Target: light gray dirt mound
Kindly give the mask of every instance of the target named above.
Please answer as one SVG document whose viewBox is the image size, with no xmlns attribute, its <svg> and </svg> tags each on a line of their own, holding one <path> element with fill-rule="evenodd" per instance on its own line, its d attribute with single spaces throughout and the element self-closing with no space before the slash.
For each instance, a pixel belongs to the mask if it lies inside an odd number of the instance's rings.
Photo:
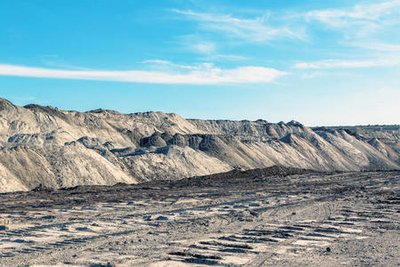
<svg viewBox="0 0 400 267">
<path fill-rule="evenodd" d="M 400 139 L 400 131 L 393 128 L 320 128 L 312 129 L 294 121 L 287 123 L 281 122 L 276 124 L 265 121 L 187 120 L 175 114 L 156 112 L 125 114 L 102 109 L 86 112 L 64 111 L 57 108 L 34 105 L 19 107 L 4 99 L 0 99 L 0 192 L 25 191 L 41 185 L 50 188 L 92 184 L 111 185 L 122 182 L 130 184 L 153 180 L 178 179 L 224 172 L 237 168 L 248 169 L 262 168 L 278 165 L 289 167 L 325 171 L 346 171 L 399 169 Z"/>
</svg>

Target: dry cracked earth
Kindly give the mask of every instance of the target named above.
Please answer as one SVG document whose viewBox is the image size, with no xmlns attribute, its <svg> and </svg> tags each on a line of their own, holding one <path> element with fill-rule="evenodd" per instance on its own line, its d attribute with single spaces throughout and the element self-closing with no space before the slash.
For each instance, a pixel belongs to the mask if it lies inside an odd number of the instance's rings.
<svg viewBox="0 0 400 267">
<path fill-rule="evenodd" d="M 272 168 L 241 172 L 237 171 L 170 182 L 164 181 L 137 185 L 89 186 L 49 191 L 43 189 L 30 192 L 0 194 L 0 266 L 237 266 L 400 266 L 400 171 L 335 173 L 322 173 L 272 167 Z"/>
</svg>

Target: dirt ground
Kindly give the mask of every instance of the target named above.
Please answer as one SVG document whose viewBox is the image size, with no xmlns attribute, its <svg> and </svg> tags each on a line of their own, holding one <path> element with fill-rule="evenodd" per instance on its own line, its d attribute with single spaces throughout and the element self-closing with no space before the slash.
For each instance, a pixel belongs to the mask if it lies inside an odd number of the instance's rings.
<svg viewBox="0 0 400 267">
<path fill-rule="evenodd" d="M 272 168 L 244 172 L 239 171 L 172 182 L 155 182 L 133 186 L 120 184 L 112 187 L 94 186 L 79 187 L 54 191 L 38 190 L 31 192 L 0 194 L 0 266 L 217 266 L 400 266 L 400 172 L 318 173 L 292 169 Z"/>
</svg>

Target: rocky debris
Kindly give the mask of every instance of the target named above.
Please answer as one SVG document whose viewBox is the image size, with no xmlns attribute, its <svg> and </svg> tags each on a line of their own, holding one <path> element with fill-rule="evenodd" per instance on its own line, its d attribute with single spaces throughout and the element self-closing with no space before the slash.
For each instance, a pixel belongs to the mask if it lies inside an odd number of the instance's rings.
<svg viewBox="0 0 400 267">
<path fill-rule="evenodd" d="M 154 220 L 161 221 L 168 221 L 169 220 L 167 216 L 159 216 Z"/>
<path fill-rule="evenodd" d="M 62 264 L 69 266 L 263 266 L 383 266 L 396 266 L 400 257 L 399 242 L 400 235 L 398 206 L 400 202 L 400 171 L 371 172 L 321 173 L 277 166 L 264 169 L 232 172 L 175 181 L 153 181 L 135 185 L 93 186 L 80 186 L 63 190 L 0 194 L 0 213 L 4 221 L 13 218 L 10 224 L 0 221 L 0 225 L 10 225 L 8 229 L 0 231 L 0 266 L 56 266 Z"/>
<path fill-rule="evenodd" d="M 32 191 L 36 192 L 45 191 L 52 191 L 52 188 L 50 187 L 45 186 L 47 185 L 40 184 L 39 185 L 32 189 Z"/>
<path fill-rule="evenodd" d="M 167 145 L 166 141 L 162 138 L 161 133 L 157 132 L 156 132 L 151 135 L 152 136 L 142 138 L 140 141 L 140 146 L 145 147 L 152 147 L 150 146 L 162 147 Z"/>
<path fill-rule="evenodd" d="M 187 177 L 206 175 L 234 170 L 239 166 L 244 170 L 269 167 L 275 165 L 321 171 L 389 170 L 400 168 L 400 129 L 393 126 L 339 127 L 327 127 L 309 128 L 296 121 L 273 123 L 263 120 L 252 121 L 206 120 L 184 119 L 176 114 L 157 112 L 134 113 L 127 115 L 108 110 L 96 110 L 88 112 L 64 111 L 57 108 L 34 105 L 19 107 L 4 99 L 0 99 L 0 192 L 23 191 L 34 189 L 39 183 L 51 189 L 70 186 L 95 184 L 110 185 L 118 183 L 134 183 L 155 180 L 175 180 Z"/>
<path fill-rule="evenodd" d="M 17 108 L 14 104 L 7 100 L 2 98 L 0 98 L 0 112 L 5 112 L 15 110 L 17 110 Z"/>
<path fill-rule="evenodd" d="M 90 267 L 115 267 L 115 265 L 110 263 L 93 263 L 88 266 Z"/>
</svg>

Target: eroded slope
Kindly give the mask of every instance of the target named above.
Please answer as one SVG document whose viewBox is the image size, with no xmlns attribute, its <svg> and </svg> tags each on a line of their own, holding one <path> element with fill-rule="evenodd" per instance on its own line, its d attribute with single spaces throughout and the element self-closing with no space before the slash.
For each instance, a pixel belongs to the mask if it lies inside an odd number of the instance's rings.
<svg viewBox="0 0 400 267">
<path fill-rule="evenodd" d="M 126 183 L 136 183 L 152 180 L 172 179 L 223 172 L 237 168 L 246 169 L 260 168 L 278 165 L 324 171 L 340 170 L 345 171 L 399 169 L 399 136 L 397 132 L 384 131 L 365 134 L 345 129 L 330 129 L 324 128 L 312 129 L 294 121 L 287 123 L 270 123 L 266 121 L 187 120 L 175 114 L 156 112 L 125 114 L 107 110 L 96 110 L 88 112 L 64 111 L 56 108 L 31 105 L 19 107 L 1 98 L 0 103 L 0 192 L 27 190 L 40 186 L 54 188 L 92 184 L 110 185 L 121 182 Z"/>
</svg>

